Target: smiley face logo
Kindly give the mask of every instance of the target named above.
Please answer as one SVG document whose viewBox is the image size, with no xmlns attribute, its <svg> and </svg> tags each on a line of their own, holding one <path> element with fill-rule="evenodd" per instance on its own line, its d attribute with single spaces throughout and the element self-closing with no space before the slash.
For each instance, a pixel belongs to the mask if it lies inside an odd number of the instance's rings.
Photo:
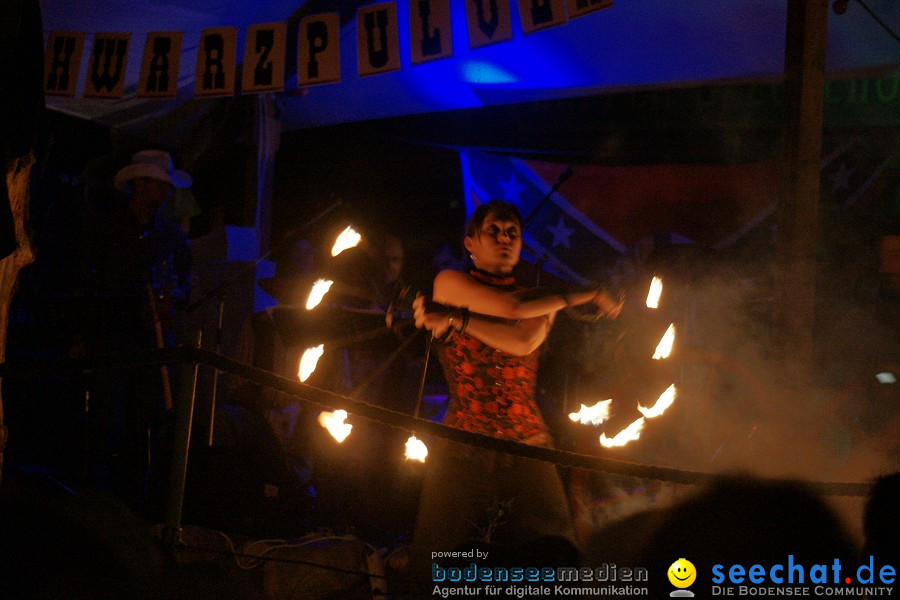
<svg viewBox="0 0 900 600">
<path fill-rule="evenodd" d="M 693 564 L 689 561 L 683 558 L 678 558 L 669 568 L 667 573 L 670 583 L 677 588 L 686 588 L 693 584 L 696 578 L 696 570 Z"/>
</svg>

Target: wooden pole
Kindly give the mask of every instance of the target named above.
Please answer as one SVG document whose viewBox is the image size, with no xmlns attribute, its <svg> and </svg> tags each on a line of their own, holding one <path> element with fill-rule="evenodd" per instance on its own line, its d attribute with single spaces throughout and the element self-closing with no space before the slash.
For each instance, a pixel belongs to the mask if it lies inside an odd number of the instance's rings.
<svg viewBox="0 0 900 600">
<path fill-rule="evenodd" d="M 781 194 L 777 216 L 773 303 L 773 340 L 777 357 L 799 390 L 809 390 L 812 379 L 813 337 L 816 264 L 815 254 L 818 235 L 818 215 L 825 79 L 825 56 L 828 10 L 828 0 L 789 0 L 786 34 L 784 97 L 783 164 Z"/>
<path fill-rule="evenodd" d="M 151 313 L 156 346 L 159 350 L 165 347 L 164 335 L 162 330 L 162 326 L 154 291 L 151 285 L 147 283 L 146 288 L 148 296 L 148 300 Z M 161 381 L 163 390 L 165 410 L 169 412 L 173 410 L 173 404 L 171 384 L 168 367 L 166 364 L 161 364 L 160 369 Z"/>
<path fill-rule="evenodd" d="M 7 162 L 4 171 L 11 209 L 15 225 L 17 248 L 8 256 L 0 260 L 0 362 L 4 362 L 9 313 L 19 271 L 32 262 L 34 257 L 25 225 L 25 217 L 28 209 L 29 187 L 31 167 L 34 163 L 34 156 L 30 154 Z M 7 429 L 4 424 L 2 395 L 0 397 L 0 480 L 2 480 L 3 459 L 7 436 Z"/>
<path fill-rule="evenodd" d="M 0 184 L 5 188 L 0 195 L 0 202 L 8 202 L 12 219 L 16 246 L 9 255 L 0 260 L 0 362 L 5 361 L 5 356 L 9 311 L 19 271 L 34 260 L 26 226 L 31 168 L 35 161 L 33 152 L 44 110 L 42 21 L 39 0 L 5 0 L 0 6 L 0 81 L 11 84 L 5 86 L 0 101 L 0 174 L 4 179 Z M 0 398 L 0 480 L 2 480 L 3 455 L 7 437 L 7 430 L 4 424 L 2 398 Z M 6 245 L 10 240 L 3 239 L 3 255 L 11 250 Z M 3 228 L 1 235 L 8 236 L 10 231 Z"/>
</svg>

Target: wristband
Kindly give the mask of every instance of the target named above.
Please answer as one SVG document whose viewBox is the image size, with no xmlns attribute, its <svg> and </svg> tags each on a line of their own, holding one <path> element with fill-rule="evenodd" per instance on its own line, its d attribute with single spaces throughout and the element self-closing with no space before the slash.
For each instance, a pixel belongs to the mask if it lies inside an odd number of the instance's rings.
<svg viewBox="0 0 900 600">
<path fill-rule="evenodd" d="M 464 308 L 462 310 L 462 315 L 461 326 L 458 331 L 461 333 L 465 331 L 468 325 L 470 316 L 468 309 Z"/>
</svg>

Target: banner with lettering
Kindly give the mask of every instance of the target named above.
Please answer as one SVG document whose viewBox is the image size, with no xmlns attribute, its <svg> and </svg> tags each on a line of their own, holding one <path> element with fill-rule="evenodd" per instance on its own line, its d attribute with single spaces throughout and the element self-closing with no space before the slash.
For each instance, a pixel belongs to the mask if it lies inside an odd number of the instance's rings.
<svg viewBox="0 0 900 600">
<path fill-rule="evenodd" d="M 236 45 L 237 29 L 230 27 L 205 29 L 201 34 L 198 49 L 196 66 L 195 95 L 199 97 L 226 96 L 235 94 L 236 70 Z"/>
<path fill-rule="evenodd" d="M 419 64 L 427 61 L 450 57 L 453 53 L 451 25 L 451 14 L 449 0 L 410 0 L 409 5 L 410 23 L 409 27 L 411 64 Z"/>
<path fill-rule="evenodd" d="M 50 33 L 45 50 L 44 73 L 44 94 L 54 96 L 75 97 L 85 37 L 85 32 L 55 31 Z"/>
<path fill-rule="evenodd" d="M 340 26 L 338 13 L 327 13 L 307 17 L 301 20 L 299 28 L 297 72 L 298 70 L 298 82 L 300 86 L 339 82 L 341 77 L 340 70 Z"/>
<path fill-rule="evenodd" d="M 511 15 L 508 2 L 500 0 L 470 0 L 466 5 L 467 25 L 470 45 L 472 49 L 494 43 L 507 41 L 512 39 Z M 520 0 L 524 3 L 529 0 Z"/>
<path fill-rule="evenodd" d="M 84 93 L 85 97 L 109 98 L 116 99 L 123 97 L 125 79 L 124 74 L 126 69 L 131 35 L 127 33 L 98 33 L 94 39 Z"/>
<path fill-rule="evenodd" d="M 280 91 L 284 89 L 286 24 L 280 22 L 252 26 L 248 29 L 248 33 L 244 56 L 243 68 L 242 91 L 246 93 L 255 92 Z"/>
<path fill-rule="evenodd" d="M 524 34 L 529 34 L 544 29 L 564 24 L 566 21 L 566 15 L 565 0 L 545 0 L 542 2 L 519 2 L 520 18 Z"/>
<path fill-rule="evenodd" d="M 179 32 L 156 32 L 147 34 L 138 86 L 138 97 L 159 98 L 176 98 L 177 90 L 183 33 Z"/>
<path fill-rule="evenodd" d="M 174 98 L 177 93 L 182 48 L 196 45 L 194 94 L 198 97 L 214 97 L 245 93 L 282 91 L 292 74 L 286 73 L 288 40 L 287 22 L 250 25 L 242 50 L 243 68 L 238 79 L 238 30 L 233 27 L 204 28 L 197 39 L 185 39 L 185 33 L 176 31 L 148 32 L 144 41 L 136 96 L 144 98 Z M 390 1 L 359 8 L 356 17 L 357 71 L 361 78 L 401 69 L 400 43 L 401 25 L 408 27 L 410 64 L 415 65 L 453 56 L 450 0 L 408 0 L 408 23 L 400 24 L 397 2 Z M 131 52 L 131 33 L 50 31 L 45 49 L 45 95 L 73 97 L 77 94 L 85 41 L 91 39 L 90 58 L 83 89 L 83 96 L 106 99 L 123 98 L 126 87 L 125 75 Z M 324 13 L 303 17 L 297 30 L 297 86 L 306 86 L 341 82 L 339 13 Z M 563 25 L 569 20 L 612 5 L 612 0 L 511 0 L 526 35 L 551 27 Z M 470 49 L 513 39 L 513 11 L 509 0 L 466 0 L 466 24 Z"/>
<path fill-rule="evenodd" d="M 360 8 L 357 13 L 357 42 L 358 72 L 361 77 L 400 69 L 399 40 L 397 10 L 395 2 L 386 2 Z"/>
</svg>

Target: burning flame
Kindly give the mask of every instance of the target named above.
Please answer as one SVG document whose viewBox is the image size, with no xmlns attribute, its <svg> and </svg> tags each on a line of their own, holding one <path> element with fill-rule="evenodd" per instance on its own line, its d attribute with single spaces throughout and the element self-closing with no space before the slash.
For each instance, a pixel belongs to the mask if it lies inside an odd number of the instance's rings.
<svg viewBox="0 0 900 600">
<path fill-rule="evenodd" d="M 613 399 L 608 399 L 599 402 L 590 407 L 583 404 L 578 412 L 574 413 L 569 413 L 569 417 L 572 421 L 587 425 L 588 424 L 599 425 L 608 419 L 611 405 Z"/>
<path fill-rule="evenodd" d="M 331 251 L 333 257 L 338 255 L 345 250 L 357 246 L 361 240 L 361 235 L 352 228 L 352 226 L 348 226 L 339 234 Z"/>
<path fill-rule="evenodd" d="M 334 282 L 330 280 L 318 279 L 314 284 L 306 303 L 306 309 L 311 310 L 319 305 L 319 304 L 327 293 Z"/>
<path fill-rule="evenodd" d="M 319 359 L 324 354 L 324 344 L 320 344 L 320 345 L 308 348 L 304 352 L 301 358 L 299 366 L 298 375 L 300 381 L 304 383 L 315 370 Z"/>
<path fill-rule="evenodd" d="M 658 308 L 662 290 L 662 281 L 658 276 L 654 276 L 651 281 L 649 292 L 646 302 L 646 307 L 655 309 Z"/>
<path fill-rule="evenodd" d="M 424 463 L 428 452 L 427 448 L 421 440 L 417 439 L 415 435 L 411 435 L 405 444 L 405 456 L 407 459 L 414 460 Z"/>
<path fill-rule="evenodd" d="M 654 360 L 658 360 L 668 358 L 672 350 L 675 337 L 675 333 L 674 322 L 668 328 L 662 337 L 652 357 Z"/>
<path fill-rule="evenodd" d="M 617 434 L 611 439 L 606 437 L 605 433 L 601 433 L 599 440 L 601 445 L 608 448 L 613 447 L 621 447 L 632 441 L 638 440 L 644 425 L 645 419 L 642 417 L 636 420 Z"/>
<path fill-rule="evenodd" d="M 351 432 L 352 425 L 344 422 L 349 414 L 344 410 L 340 409 L 333 412 L 322 411 L 318 418 L 320 425 L 327 429 L 332 436 L 341 444 Z"/>
<path fill-rule="evenodd" d="M 638 404 L 638 409 L 644 417 L 650 419 L 662 415 L 669 406 L 671 406 L 675 399 L 676 395 L 676 391 L 675 384 L 672 384 L 661 394 L 654 405 L 650 408 L 646 408 Z"/>
</svg>

